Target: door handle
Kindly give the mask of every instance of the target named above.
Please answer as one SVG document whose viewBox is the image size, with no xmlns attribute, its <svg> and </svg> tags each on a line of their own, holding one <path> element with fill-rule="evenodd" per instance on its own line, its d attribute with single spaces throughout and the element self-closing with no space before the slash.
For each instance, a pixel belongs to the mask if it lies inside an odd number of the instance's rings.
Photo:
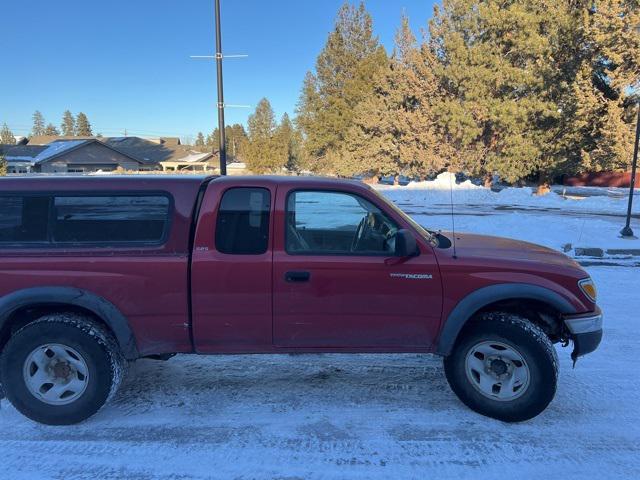
<svg viewBox="0 0 640 480">
<path fill-rule="evenodd" d="M 310 272 L 300 271 L 290 271 L 285 273 L 285 281 L 288 282 L 293 283 L 306 282 L 310 280 Z"/>
</svg>

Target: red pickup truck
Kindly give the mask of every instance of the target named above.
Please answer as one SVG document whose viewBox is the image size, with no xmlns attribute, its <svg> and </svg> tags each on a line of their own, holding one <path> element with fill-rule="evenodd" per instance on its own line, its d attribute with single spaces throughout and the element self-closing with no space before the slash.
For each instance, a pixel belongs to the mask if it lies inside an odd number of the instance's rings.
<svg viewBox="0 0 640 480">
<path fill-rule="evenodd" d="M 558 371 L 555 343 L 574 344 L 573 359 L 597 349 L 602 335 L 602 314 L 596 303 L 596 289 L 588 274 L 570 258 L 549 249 L 515 240 L 467 234 L 452 235 L 423 228 L 374 190 L 359 182 L 316 178 L 268 177 L 117 176 L 109 177 L 34 177 L 0 178 L 0 384 L 15 408 L 37 422 L 60 425 L 81 422 L 97 412 L 116 391 L 129 362 L 141 358 L 167 359 L 178 353 L 216 354 L 306 352 L 433 353 L 444 357 L 444 371 L 454 392 L 470 409 L 509 422 L 527 420 L 543 411 L 555 395 Z"/>
</svg>

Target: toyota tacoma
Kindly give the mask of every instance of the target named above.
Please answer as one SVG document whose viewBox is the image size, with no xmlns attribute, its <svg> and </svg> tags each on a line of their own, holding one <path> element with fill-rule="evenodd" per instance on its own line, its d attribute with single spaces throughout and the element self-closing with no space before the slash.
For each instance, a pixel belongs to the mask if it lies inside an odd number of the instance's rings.
<svg viewBox="0 0 640 480">
<path fill-rule="evenodd" d="M 602 337 L 602 318 L 593 281 L 579 265 L 561 253 L 539 246 L 506 238 L 432 231 L 418 224 L 388 200 L 361 182 L 307 177 L 218 177 L 141 175 L 102 177 L 16 177 L 0 179 L 0 389 L 17 410 L 37 422 L 56 425 L 79 423 L 96 413 L 115 393 L 129 363 L 140 358 L 167 359 L 176 354 L 357 353 L 432 353 L 444 357 L 444 372 L 453 391 L 465 405 L 484 415 L 509 422 L 525 421 L 541 413 L 553 399 L 559 375 L 555 344 L 573 345 L 573 360 L 596 349 Z"/>
</svg>

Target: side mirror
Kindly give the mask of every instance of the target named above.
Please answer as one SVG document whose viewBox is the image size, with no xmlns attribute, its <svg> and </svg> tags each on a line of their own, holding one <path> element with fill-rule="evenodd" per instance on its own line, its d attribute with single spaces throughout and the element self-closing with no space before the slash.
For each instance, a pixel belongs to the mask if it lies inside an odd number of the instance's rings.
<svg viewBox="0 0 640 480">
<path fill-rule="evenodd" d="M 401 229 L 396 232 L 395 237 L 395 257 L 406 257 L 417 256 L 419 253 L 417 242 L 415 237 L 409 230 Z"/>
</svg>

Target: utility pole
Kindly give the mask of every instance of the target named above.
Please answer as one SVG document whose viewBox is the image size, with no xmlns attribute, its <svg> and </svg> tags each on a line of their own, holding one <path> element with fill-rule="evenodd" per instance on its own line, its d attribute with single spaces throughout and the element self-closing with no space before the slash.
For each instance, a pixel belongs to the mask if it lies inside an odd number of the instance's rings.
<svg viewBox="0 0 640 480">
<path fill-rule="evenodd" d="M 633 239 L 634 238 L 634 233 L 630 226 L 635 185 L 640 138 L 640 100 L 638 103 L 638 116 L 637 120 L 635 141 L 633 158 L 630 182 L 630 187 L 626 223 L 625 227 L 620 231 L 622 238 Z"/>
<path fill-rule="evenodd" d="M 217 69 L 217 81 L 218 99 L 217 103 L 218 119 L 219 141 L 220 171 L 220 175 L 227 175 L 227 170 L 226 166 L 227 160 L 226 142 L 225 119 L 225 107 L 246 108 L 251 108 L 247 105 L 226 105 L 224 101 L 223 68 L 223 58 L 245 58 L 249 55 L 223 55 L 222 50 L 220 4 L 220 0 L 215 0 L 215 17 L 216 39 L 216 51 L 215 56 L 205 55 L 192 55 L 191 58 L 204 59 L 211 59 L 215 58 Z"/>
<path fill-rule="evenodd" d="M 216 51 L 217 77 L 218 99 L 217 109 L 218 109 L 219 148 L 220 162 L 220 174 L 224 176 L 227 174 L 226 134 L 225 129 L 223 79 L 223 58 L 222 49 L 221 30 L 220 7 L 220 0 L 215 0 L 215 13 L 216 35 Z"/>
</svg>

